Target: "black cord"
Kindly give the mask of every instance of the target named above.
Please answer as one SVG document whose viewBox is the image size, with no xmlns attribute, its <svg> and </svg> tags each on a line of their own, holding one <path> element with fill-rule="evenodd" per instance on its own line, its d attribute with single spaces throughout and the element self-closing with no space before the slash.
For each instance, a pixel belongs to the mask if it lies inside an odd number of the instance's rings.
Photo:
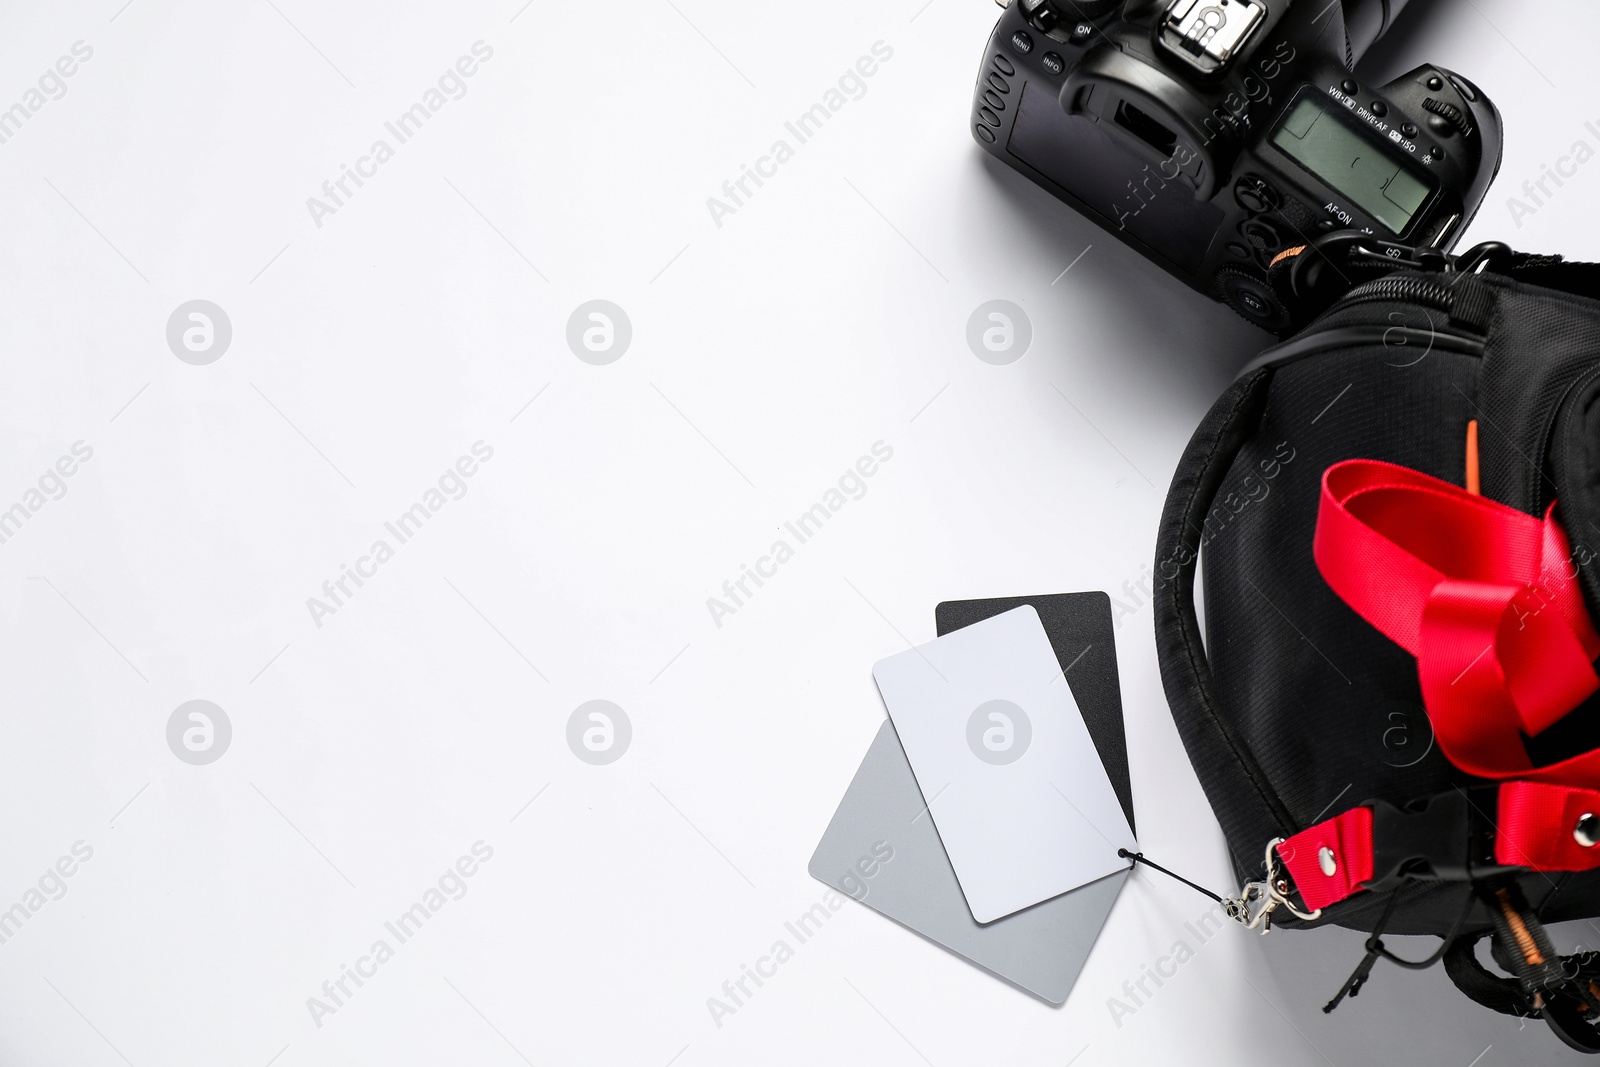
<svg viewBox="0 0 1600 1067">
<path fill-rule="evenodd" d="M 1130 859 L 1136 863 L 1141 863 L 1171 877 L 1208 897 L 1219 904 L 1223 904 L 1225 900 L 1221 896 L 1148 859 L 1141 853 L 1131 852 L 1124 848 L 1119 848 L 1117 855 L 1122 858 Z"/>
<path fill-rule="evenodd" d="M 1365 943 L 1366 952 L 1356 967 L 1336 994 L 1322 1009 L 1325 1014 L 1333 1012 L 1346 996 L 1355 997 L 1368 979 L 1372 970 L 1380 956 L 1386 952 L 1382 944 L 1381 935 L 1390 921 L 1402 891 L 1407 883 L 1403 883 L 1390 892 L 1385 908 Z"/>
<path fill-rule="evenodd" d="M 1375 931 L 1371 940 L 1377 942 L 1377 951 L 1384 958 L 1400 966 L 1410 969 L 1421 970 L 1429 968 L 1439 962 L 1456 938 L 1475 901 L 1475 892 L 1469 884 L 1464 905 L 1438 950 L 1422 961 L 1410 961 L 1396 956 L 1383 947 Z M 1392 910 L 1393 899 L 1389 905 Z"/>
<path fill-rule="evenodd" d="M 1365 943 L 1366 953 L 1336 995 L 1323 1009 L 1323 1013 L 1331 1013 L 1346 996 L 1356 996 L 1369 977 L 1376 962 L 1380 957 L 1407 969 L 1422 970 L 1433 966 L 1443 957 L 1455 940 L 1475 900 L 1473 886 L 1468 886 L 1464 905 L 1438 949 L 1424 960 L 1414 961 L 1396 956 L 1384 946 L 1381 937 L 1392 917 L 1403 889 L 1412 883 L 1404 882 L 1391 892 L 1382 914 Z"/>
</svg>

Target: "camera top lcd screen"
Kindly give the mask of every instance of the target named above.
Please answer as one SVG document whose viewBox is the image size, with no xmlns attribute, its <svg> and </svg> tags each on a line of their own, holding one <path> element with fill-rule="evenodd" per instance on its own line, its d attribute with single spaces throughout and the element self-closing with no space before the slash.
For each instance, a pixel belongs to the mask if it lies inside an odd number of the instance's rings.
<svg viewBox="0 0 1600 1067">
<path fill-rule="evenodd" d="M 1296 102 L 1271 136 L 1272 143 L 1329 186 L 1343 195 L 1396 235 L 1401 235 L 1430 193 L 1430 185 L 1410 171 L 1384 147 L 1353 127 L 1340 109 L 1319 96 L 1309 95 Z"/>
</svg>

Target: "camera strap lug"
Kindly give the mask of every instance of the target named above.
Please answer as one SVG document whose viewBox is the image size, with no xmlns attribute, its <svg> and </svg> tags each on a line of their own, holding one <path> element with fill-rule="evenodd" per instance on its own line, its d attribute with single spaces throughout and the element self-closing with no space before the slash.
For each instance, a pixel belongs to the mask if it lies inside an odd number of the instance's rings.
<svg viewBox="0 0 1600 1067">
<path fill-rule="evenodd" d="M 1453 267 L 1456 272 L 1476 274 L 1487 270 L 1506 271 L 1513 265 L 1516 255 L 1511 247 L 1502 242 L 1492 241 L 1480 243 L 1454 259 Z"/>
<path fill-rule="evenodd" d="M 1401 268 L 1421 271 L 1447 273 L 1452 269 L 1450 256 L 1435 249 L 1407 246 L 1383 241 L 1376 249 L 1364 243 L 1358 243 L 1348 252 L 1349 262 L 1383 270 Z"/>
<path fill-rule="evenodd" d="M 1353 229 L 1328 233 L 1297 249 L 1281 254 L 1274 264 L 1271 273 L 1274 286 L 1294 312 L 1297 323 L 1304 324 L 1357 287 L 1398 269 L 1456 277 L 1478 274 L 1488 270 L 1509 271 L 1515 263 L 1515 252 L 1502 242 L 1484 242 L 1455 257 L 1435 248 L 1414 246 Z"/>
</svg>

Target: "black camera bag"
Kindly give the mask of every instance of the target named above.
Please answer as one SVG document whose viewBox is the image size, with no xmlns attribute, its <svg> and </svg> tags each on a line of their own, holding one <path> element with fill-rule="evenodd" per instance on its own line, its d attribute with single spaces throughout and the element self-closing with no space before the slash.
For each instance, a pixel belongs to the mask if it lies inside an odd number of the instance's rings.
<svg viewBox="0 0 1600 1067">
<path fill-rule="evenodd" d="M 1478 478 L 1493 521 L 1523 526 L 1549 518 L 1567 534 L 1568 609 L 1578 630 L 1600 615 L 1600 292 L 1600 267 L 1484 246 L 1457 261 L 1434 257 L 1431 270 L 1396 270 L 1350 290 L 1302 331 L 1253 362 L 1210 409 L 1178 464 L 1160 523 L 1156 560 L 1155 631 L 1164 686 L 1180 735 L 1225 835 L 1241 884 L 1255 882 L 1233 909 L 1284 928 L 1333 924 L 1370 933 L 1366 957 L 1327 1010 L 1358 991 L 1379 958 L 1421 967 L 1439 961 L 1466 995 L 1502 1013 L 1545 1018 L 1568 1045 L 1600 1052 L 1600 953 L 1557 954 L 1542 924 L 1600 916 L 1600 781 L 1533 786 L 1532 807 L 1514 807 L 1508 782 L 1468 773 L 1447 759 L 1424 699 L 1426 666 L 1331 589 L 1314 551 L 1328 468 L 1354 459 L 1393 464 L 1460 487 L 1467 480 L 1469 423 L 1475 423 Z M 1533 778 L 1560 761 L 1600 754 L 1600 695 L 1563 705 L 1545 728 L 1490 750 L 1492 757 L 1528 763 Z M 1475 566 L 1470 551 L 1423 508 L 1408 528 L 1402 506 L 1398 538 L 1423 537 L 1457 554 L 1441 568 Z M 1359 554 L 1345 561 L 1346 582 L 1364 583 L 1379 612 L 1391 579 L 1378 559 L 1367 569 Z M 1402 960 L 1381 942 L 1385 933 L 1436 935 L 1444 941 L 1429 960 Z M 1553 625 L 1558 615 L 1530 588 L 1512 608 L 1510 629 Z M 1463 490 L 1418 489 L 1424 499 L 1460 506 Z M 1484 964 L 1475 949 L 1486 936 L 1503 977 Z M 1194 602 L 1197 564 L 1203 573 L 1203 627 Z M 1462 696 L 1435 683 L 1438 704 Z M 1498 665 L 1466 662 L 1462 676 Z M 1317 911 L 1310 898 L 1340 896 Z"/>
</svg>

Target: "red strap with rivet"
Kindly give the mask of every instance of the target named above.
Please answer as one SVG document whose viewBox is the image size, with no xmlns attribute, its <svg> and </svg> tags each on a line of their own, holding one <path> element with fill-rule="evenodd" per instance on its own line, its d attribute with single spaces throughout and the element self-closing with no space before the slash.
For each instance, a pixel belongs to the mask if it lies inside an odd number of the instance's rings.
<svg viewBox="0 0 1600 1067">
<path fill-rule="evenodd" d="M 1363 888 L 1361 884 L 1373 877 L 1372 814 L 1370 807 L 1357 807 L 1311 827 L 1281 842 L 1277 847 L 1278 855 L 1290 873 L 1307 909 L 1315 910 L 1344 899 Z"/>
</svg>

